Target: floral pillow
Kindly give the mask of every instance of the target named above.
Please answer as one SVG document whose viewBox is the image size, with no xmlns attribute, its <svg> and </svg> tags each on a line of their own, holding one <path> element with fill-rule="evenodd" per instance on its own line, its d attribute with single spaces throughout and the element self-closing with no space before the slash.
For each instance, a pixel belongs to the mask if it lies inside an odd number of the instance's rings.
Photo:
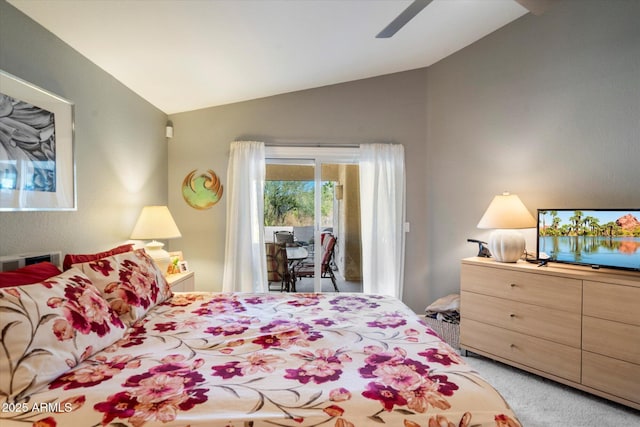
<svg viewBox="0 0 640 427">
<path fill-rule="evenodd" d="M 172 296 L 172 292 L 170 287 L 160 270 L 142 248 L 128 253 L 114 255 L 94 261 L 74 265 L 85 273 L 102 293 L 105 298 L 126 324 L 131 325 L 136 321 L 144 316 L 148 310 Z"/>
<path fill-rule="evenodd" d="M 123 337 L 126 327 L 86 276 L 77 269 L 72 269 L 59 275 L 38 283 L 0 289 L 0 330 L 3 349 L 0 353 L 0 395 L 14 402 L 18 402 L 69 370 L 88 357 Z"/>
</svg>

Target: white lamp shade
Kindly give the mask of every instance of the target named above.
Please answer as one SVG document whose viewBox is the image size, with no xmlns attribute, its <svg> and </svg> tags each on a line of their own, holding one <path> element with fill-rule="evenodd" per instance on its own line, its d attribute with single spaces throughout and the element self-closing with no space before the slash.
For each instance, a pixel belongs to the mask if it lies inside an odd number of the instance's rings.
<svg viewBox="0 0 640 427">
<path fill-rule="evenodd" d="M 504 194 L 495 196 L 476 227 L 483 229 L 515 229 L 532 228 L 536 226 L 536 221 L 517 195 L 506 193 L 502 193 Z"/>
<path fill-rule="evenodd" d="M 130 237 L 137 240 L 156 239 L 169 239 L 181 237 L 181 234 L 167 206 L 145 206 L 142 211 L 135 225 Z"/>
</svg>

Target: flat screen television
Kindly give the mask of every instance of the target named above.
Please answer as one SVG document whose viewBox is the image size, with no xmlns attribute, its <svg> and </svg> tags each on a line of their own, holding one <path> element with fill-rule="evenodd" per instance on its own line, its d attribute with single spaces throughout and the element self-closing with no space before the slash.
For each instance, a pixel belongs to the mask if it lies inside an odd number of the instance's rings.
<svg viewBox="0 0 640 427">
<path fill-rule="evenodd" d="M 563 263 L 591 266 L 593 268 L 613 268 L 640 271 L 640 209 L 538 209 L 537 240 L 537 259 Z"/>
</svg>

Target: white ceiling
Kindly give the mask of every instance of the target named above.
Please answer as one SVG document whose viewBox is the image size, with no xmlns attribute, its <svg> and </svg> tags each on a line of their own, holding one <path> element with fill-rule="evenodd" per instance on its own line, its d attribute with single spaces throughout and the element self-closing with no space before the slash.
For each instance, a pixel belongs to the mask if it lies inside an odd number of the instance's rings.
<svg viewBox="0 0 640 427">
<path fill-rule="evenodd" d="M 429 66 L 527 13 L 515 0 L 435 0 L 390 39 L 378 39 L 374 36 L 410 4 L 410 0 L 55 0 L 7 0 L 13 5 L 155 106 L 168 114 L 192 110 Z"/>
</svg>

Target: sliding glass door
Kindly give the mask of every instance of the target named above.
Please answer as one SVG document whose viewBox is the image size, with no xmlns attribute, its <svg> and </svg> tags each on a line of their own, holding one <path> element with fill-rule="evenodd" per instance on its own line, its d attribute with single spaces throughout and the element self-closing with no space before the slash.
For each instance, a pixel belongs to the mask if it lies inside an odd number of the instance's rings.
<svg viewBox="0 0 640 427">
<path fill-rule="evenodd" d="M 292 268 L 300 273 L 295 287 L 298 292 L 320 292 L 325 291 L 362 292 L 359 181 L 357 158 L 353 154 L 354 150 L 349 150 L 347 155 L 342 150 L 300 147 L 267 147 L 267 161 L 265 187 L 265 242 L 281 239 L 292 239 L 291 245 L 304 248 L 308 256 L 306 260 L 294 259 L 289 261 Z M 324 256 L 328 249 L 332 257 Z M 295 258 L 300 252 L 291 251 Z"/>
</svg>

